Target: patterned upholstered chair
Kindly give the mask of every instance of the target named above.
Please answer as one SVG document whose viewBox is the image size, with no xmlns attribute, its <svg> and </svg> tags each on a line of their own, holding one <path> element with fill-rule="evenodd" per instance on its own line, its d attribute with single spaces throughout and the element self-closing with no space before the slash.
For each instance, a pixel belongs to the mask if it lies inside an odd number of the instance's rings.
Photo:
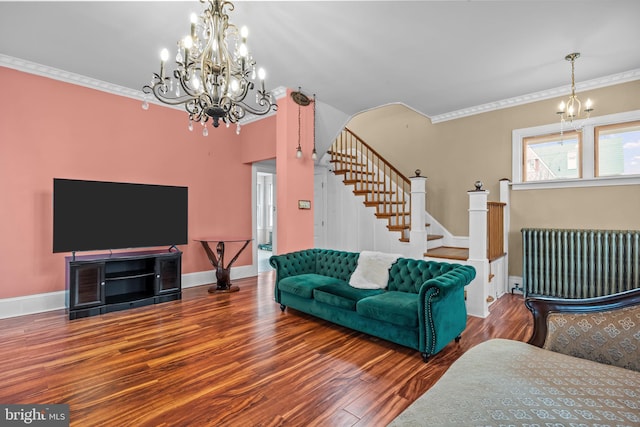
<svg viewBox="0 0 640 427">
<path fill-rule="evenodd" d="M 564 299 L 541 297 L 528 297 L 525 303 L 534 316 L 534 332 L 529 343 L 548 350 L 623 368 L 640 371 L 640 288 L 608 296 L 585 299 Z"/>
</svg>

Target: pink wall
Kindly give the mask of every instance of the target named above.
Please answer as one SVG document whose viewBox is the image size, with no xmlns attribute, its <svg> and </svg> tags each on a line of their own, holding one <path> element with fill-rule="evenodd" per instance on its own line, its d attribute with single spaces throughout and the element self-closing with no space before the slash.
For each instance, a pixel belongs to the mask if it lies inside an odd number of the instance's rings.
<svg viewBox="0 0 640 427">
<path fill-rule="evenodd" d="M 277 158 L 276 171 L 277 193 L 277 253 L 284 253 L 314 247 L 314 215 L 313 206 L 314 184 L 314 164 L 310 157 L 313 147 L 313 106 L 301 107 L 294 103 L 288 89 L 286 98 L 279 100 L 276 129 L 276 150 Z M 298 116 L 300 110 L 300 141 L 304 157 L 300 159 L 296 158 L 296 149 L 299 135 Z M 298 200 L 310 200 L 312 208 L 307 210 L 298 208 Z"/>
<path fill-rule="evenodd" d="M 253 140 L 250 135 L 260 134 L 274 146 L 274 125 L 260 121 L 244 126 L 240 136 L 235 135 L 235 127 L 211 129 L 208 137 L 203 137 L 198 125 L 193 133 L 187 130 L 187 116 L 185 112 L 153 105 L 145 112 L 139 101 L 0 67 L 0 81 L 4 82 L 0 105 L 0 234 L 3 240 L 0 249 L 0 298 L 5 298 L 64 290 L 64 254 L 52 254 L 52 181 L 54 177 L 189 186 L 189 239 L 202 235 L 251 235 L 251 166 L 243 163 L 242 146 L 243 137 Z M 183 247 L 183 273 L 211 270 L 211 266 L 198 243 L 191 242 Z M 251 264 L 251 251 L 247 250 L 237 262 L 236 266 Z"/>
<path fill-rule="evenodd" d="M 252 163 L 276 158 L 276 115 L 274 115 L 242 127 L 241 132 L 242 145 L 241 146 L 241 161 L 245 163 Z"/>
</svg>

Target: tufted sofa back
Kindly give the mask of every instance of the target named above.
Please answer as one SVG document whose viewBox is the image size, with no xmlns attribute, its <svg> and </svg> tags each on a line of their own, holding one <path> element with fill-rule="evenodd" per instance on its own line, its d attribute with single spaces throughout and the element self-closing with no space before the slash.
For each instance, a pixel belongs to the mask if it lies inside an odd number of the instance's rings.
<svg viewBox="0 0 640 427">
<path fill-rule="evenodd" d="M 356 267 L 359 256 L 359 253 L 347 252 L 323 249 L 308 249 L 275 256 L 269 261 L 273 267 L 278 269 L 278 279 L 295 275 L 313 273 L 348 281 Z M 276 264 L 276 259 L 284 261 Z"/>
<path fill-rule="evenodd" d="M 392 266 L 389 273 L 388 290 L 414 293 L 418 293 L 421 285 L 427 280 L 446 273 L 458 266 L 457 264 L 441 263 L 433 261 L 429 261 L 405 258 L 400 258 Z"/>
<path fill-rule="evenodd" d="M 316 265 L 315 272 L 318 274 L 335 278 L 346 281 L 348 281 L 356 268 L 359 256 L 359 253 L 320 249 L 316 249 Z"/>
</svg>

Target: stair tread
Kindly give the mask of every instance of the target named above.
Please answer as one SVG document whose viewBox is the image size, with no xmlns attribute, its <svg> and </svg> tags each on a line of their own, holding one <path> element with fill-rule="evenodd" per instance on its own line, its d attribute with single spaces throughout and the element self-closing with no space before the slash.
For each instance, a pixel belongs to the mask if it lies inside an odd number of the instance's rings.
<svg viewBox="0 0 640 427">
<path fill-rule="evenodd" d="M 357 155 L 345 153 L 336 152 L 334 151 L 328 151 L 329 154 L 333 157 L 343 157 L 356 159 L 357 157 Z"/>
<path fill-rule="evenodd" d="M 408 212 L 391 213 L 387 212 L 378 212 L 374 214 L 377 216 L 375 217 L 382 218 L 388 218 L 398 216 L 408 216 L 411 214 Z"/>
<path fill-rule="evenodd" d="M 352 191 L 354 192 L 353 193 L 357 195 L 376 194 L 395 194 L 395 192 L 389 190 L 383 191 L 379 191 L 368 189 L 356 189 Z"/>
<path fill-rule="evenodd" d="M 408 225 L 387 225 L 387 228 L 391 231 L 399 231 L 408 229 L 411 227 Z"/>
<path fill-rule="evenodd" d="M 424 253 L 424 256 L 457 260 L 467 260 L 469 255 L 469 249 L 465 248 L 445 246 L 440 246 L 442 247 L 433 248 Z"/>
<path fill-rule="evenodd" d="M 328 161 L 331 163 L 347 163 L 350 165 L 352 165 L 358 167 L 362 167 L 367 166 L 363 163 L 355 162 L 342 160 L 338 159 L 332 159 Z"/>
<path fill-rule="evenodd" d="M 387 205 L 402 205 L 406 203 L 407 202 L 387 201 L 378 201 L 372 200 L 370 201 L 368 200 L 363 202 L 366 206 Z"/>
<path fill-rule="evenodd" d="M 427 241 L 431 241 L 436 240 L 443 238 L 443 236 L 441 235 L 434 235 L 428 234 L 427 237 Z M 400 231 L 401 229 L 399 228 L 391 228 L 396 226 L 388 226 L 389 230 L 394 231 Z M 407 237 L 403 237 L 399 239 L 401 240 L 399 241 L 405 242 L 409 242 L 409 238 Z M 411 227 L 408 226 L 397 226 L 400 227 L 405 227 L 402 229 L 407 229 Z"/>
<path fill-rule="evenodd" d="M 381 185 L 384 183 L 377 181 L 368 180 L 352 179 L 345 179 L 342 181 L 346 184 L 355 184 L 359 183 L 368 184 Z"/>
<path fill-rule="evenodd" d="M 341 175 L 347 173 L 359 174 L 368 175 L 374 175 L 373 171 L 362 171 L 351 169 L 337 169 L 332 172 L 336 174 L 337 175 Z"/>
</svg>

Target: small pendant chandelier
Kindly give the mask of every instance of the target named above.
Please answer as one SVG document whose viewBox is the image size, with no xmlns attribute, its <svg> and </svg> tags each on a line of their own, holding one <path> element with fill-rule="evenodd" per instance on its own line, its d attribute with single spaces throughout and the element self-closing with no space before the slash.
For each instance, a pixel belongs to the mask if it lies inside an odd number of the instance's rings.
<svg viewBox="0 0 640 427">
<path fill-rule="evenodd" d="M 300 86 L 297 91 L 291 93 L 291 97 L 298 106 L 298 144 L 296 148 L 296 158 L 301 159 L 303 155 L 301 147 L 301 106 L 308 106 L 312 102 L 310 98 L 302 92 Z M 315 134 L 314 136 L 314 154 L 315 152 Z M 314 115 L 315 113 L 315 103 L 314 105 Z M 315 121 L 314 123 L 314 130 L 315 128 Z"/>
<path fill-rule="evenodd" d="M 582 104 L 575 92 L 575 79 L 574 75 L 575 65 L 575 60 L 580 57 L 580 53 L 576 52 L 565 56 L 565 60 L 570 61 L 571 63 L 571 95 L 565 104 L 564 100 L 559 104 L 557 113 L 561 118 L 561 133 L 566 122 L 569 122 L 576 131 L 582 126 L 574 126 L 574 120 L 587 119 L 590 117 L 590 113 L 594 110 L 592 101 L 587 99 L 584 106 L 584 111 L 582 108 Z"/>
<path fill-rule="evenodd" d="M 255 115 L 264 115 L 277 109 L 273 95 L 265 90 L 265 71 L 261 68 L 256 71 L 256 63 L 247 48 L 248 29 L 244 27 L 239 31 L 237 27 L 229 22 L 228 11 L 234 10 L 234 5 L 230 1 L 216 0 L 200 0 L 206 7 L 201 16 L 191 15 L 190 34 L 179 41 L 175 58 L 176 68 L 167 77 L 165 70 L 169 54 L 167 49 L 162 49 L 159 75 L 154 73 L 151 85 L 145 85 L 142 89 L 145 94 L 153 94 L 159 101 L 171 105 L 183 104 L 189 116 L 189 130 L 193 130 L 193 122 L 199 122 L 203 127 L 203 136 L 208 135 L 207 124 L 210 118 L 215 129 L 222 120 L 228 126 L 232 123 L 237 123 L 237 134 L 240 129 L 239 121 L 248 113 Z M 248 93 L 255 90 L 255 104 L 249 104 L 244 101 Z M 256 88 L 256 76 L 260 81 L 259 88 Z M 148 109 L 146 98 L 142 108 Z"/>
</svg>

